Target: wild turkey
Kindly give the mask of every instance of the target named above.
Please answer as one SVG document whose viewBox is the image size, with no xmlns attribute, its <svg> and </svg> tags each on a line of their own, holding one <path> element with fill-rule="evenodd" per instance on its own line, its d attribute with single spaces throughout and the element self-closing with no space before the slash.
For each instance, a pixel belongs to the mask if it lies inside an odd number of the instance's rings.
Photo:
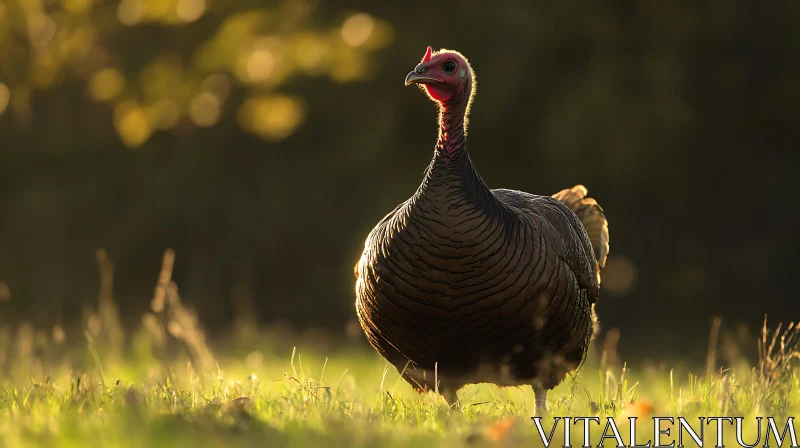
<svg viewBox="0 0 800 448">
<path fill-rule="evenodd" d="M 418 391 L 437 389 L 449 403 L 463 384 L 489 382 L 502 386 L 532 384 L 538 413 L 545 411 L 546 392 L 562 381 L 566 374 L 582 365 L 595 325 L 594 305 L 599 293 L 600 273 L 609 250 L 607 221 L 602 210 L 581 184 L 548 197 L 507 189 L 489 190 L 472 166 L 465 144 L 468 113 L 475 93 L 475 76 L 465 57 L 456 51 L 443 50 L 433 53 L 429 46 L 421 63 L 405 78 L 405 85 L 418 84 L 439 106 L 439 135 L 432 160 L 416 193 L 383 218 L 369 234 L 362 257 L 356 266 L 356 310 L 361 325 L 371 345 L 396 368 Z"/>
</svg>

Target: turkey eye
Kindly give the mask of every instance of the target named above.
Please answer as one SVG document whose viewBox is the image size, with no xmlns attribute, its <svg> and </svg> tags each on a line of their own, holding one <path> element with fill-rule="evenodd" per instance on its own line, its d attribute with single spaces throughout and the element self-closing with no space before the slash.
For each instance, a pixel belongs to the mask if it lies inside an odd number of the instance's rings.
<svg viewBox="0 0 800 448">
<path fill-rule="evenodd" d="M 453 72 L 457 69 L 457 64 L 453 61 L 448 61 L 444 63 L 442 67 L 445 72 Z"/>
</svg>

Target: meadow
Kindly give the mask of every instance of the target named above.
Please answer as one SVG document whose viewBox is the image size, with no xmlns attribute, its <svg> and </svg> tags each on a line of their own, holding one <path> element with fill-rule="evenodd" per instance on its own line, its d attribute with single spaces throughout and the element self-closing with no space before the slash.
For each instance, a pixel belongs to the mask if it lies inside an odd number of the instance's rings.
<svg viewBox="0 0 800 448">
<path fill-rule="evenodd" d="M 274 327 L 263 329 L 243 318 L 236 323 L 225 340 L 209 343 L 196 314 L 184 303 L 170 277 L 174 256 L 168 251 L 149 312 L 134 331 L 123 331 L 111 292 L 111 269 L 104 270 L 104 254 L 98 254 L 103 279 L 98 304 L 87 312 L 84 325 L 76 331 L 56 327 L 45 332 L 25 324 L 5 327 L 0 335 L 1 382 L 0 403 L 0 447 L 33 446 L 193 446 L 321 446 L 332 447 L 375 446 L 542 446 L 541 437 L 531 418 L 535 412 L 531 387 L 499 388 L 490 384 L 470 385 L 459 392 L 459 405 L 448 406 L 433 392 L 418 394 L 354 334 L 352 340 L 332 341 L 314 332 L 298 333 Z M 751 342 L 758 347 L 758 359 L 751 362 L 743 358 L 731 366 L 716 365 L 716 330 L 712 329 L 708 363 L 702 373 L 685 366 L 647 365 L 630 369 L 615 350 L 617 335 L 612 330 L 595 342 L 585 366 L 548 394 L 550 413 L 541 423 L 548 434 L 555 416 L 612 416 L 625 427 L 629 416 L 648 422 L 652 416 L 681 416 L 692 422 L 699 416 L 739 416 L 745 418 L 744 440 L 763 447 L 765 428 L 755 427 L 755 416 L 773 416 L 780 427 L 800 408 L 796 346 L 799 330 L 791 324 L 768 328 L 766 320 L 760 338 Z M 705 445 L 714 446 L 716 425 L 705 425 Z M 573 446 L 582 446 L 583 429 L 575 425 L 571 435 Z M 643 423 L 636 439 L 652 439 L 651 423 Z M 736 446 L 734 430 L 725 432 L 725 442 Z M 563 445 L 562 429 L 556 430 L 554 445 Z M 596 441 L 604 426 L 593 425 L 591 431 Z M 664 424 L 674 430 L 664 443 L 676 440 L 676 426 Z M 603 445 L 617 446 L 610 438 Z M 686 436 L 685 446 L 694 446 Z"/>
</svg>

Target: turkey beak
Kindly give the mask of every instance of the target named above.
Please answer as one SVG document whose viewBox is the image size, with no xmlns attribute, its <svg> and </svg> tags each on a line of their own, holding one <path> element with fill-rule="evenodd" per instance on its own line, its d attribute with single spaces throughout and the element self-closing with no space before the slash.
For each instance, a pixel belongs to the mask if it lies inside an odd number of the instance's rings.
<svg viewBox="0 0 800 448">
<path fill-rule="evenodd" d="M 440 83 L 444 80 L 431 76 L 425 74 L 425 70 L 418 66 L 418 68 L 408 74 L 405 79 L 405 85 L 407 86 L 411 84 L 425 84 Z"/>
</svg>

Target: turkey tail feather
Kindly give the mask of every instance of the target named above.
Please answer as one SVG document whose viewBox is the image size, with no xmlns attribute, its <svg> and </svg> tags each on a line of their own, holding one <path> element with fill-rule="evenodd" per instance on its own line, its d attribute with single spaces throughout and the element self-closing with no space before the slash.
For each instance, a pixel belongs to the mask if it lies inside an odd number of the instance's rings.
<svg viewBox="0 0 800 448">
<path fill-rule="evenodd" d="M 600 272 L 605 265 L 609 249 L 609 237 L 608 222 L 604 214 L 602 207 L 592 198 L 586 197 L 588 193 L 587 188 L 582 185 L 577 185 L 572 188 L 563 190 L 553 195 L 553 197 L 561 202 L 572 210 L 578 217 L 581 221 L 590 239 L 597 263 L 597 275 L 598 283 L 600 283 Z"/>
</svg>

